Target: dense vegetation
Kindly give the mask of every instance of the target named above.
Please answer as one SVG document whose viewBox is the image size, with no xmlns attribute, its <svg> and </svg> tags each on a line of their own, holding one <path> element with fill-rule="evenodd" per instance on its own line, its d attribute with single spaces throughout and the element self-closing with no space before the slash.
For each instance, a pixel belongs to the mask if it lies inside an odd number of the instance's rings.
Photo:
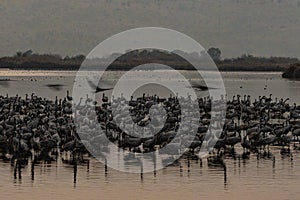
<svg viewBox="0 0 300 200">
<path fill-rule="evenodd" d="M 267 58 L 263 57 L 257 57 L 250 55 L 242 55 L 241 57 L 230 59 L 226 59 L 222 60 L 219 62 L 217 64 L 220 70 L 231 71 L 284 71 L 292 64 L 298 63 L 300 61 L 296 58 L 282 57 L 271 57 Z"/>
<path fill-rule="evenodd" d="M 62 69 L 67 70 L 73 70 L 78 69 L 81 63 L 85 58 L 86 57 L 82 55 L 78 55 L 73 57 L 68 57 L 68 56 L 63 58 L 59 55 L 49 54 L 33 54 L 31 50 L 29 50 L 25 52 L 17 52 L 14 56 L 10 57 L 4 57 L 0 58 L 0 68 L 19 69 L 26 69 L 53 70 L 51 69 L 56 70 Z"/>
<path fill-rule="evenodd" d="M 229 59 L 221 59 L 221 51 L 217 48 L 209 48 L 208 53 L 214 60 L 218 67 L 222 71 L 286 71 L 286 76 L 296 73 L 298 76 L 298 67 L 297 70 L 290 66 L 296 63 L 299 63 L 299 60 L 295 58 L 281 57 L 271 57 L 267 58 L 263 57 L 257 57 L 250 55 L 242 55 L 241 57 Z M 67 56 L 63 57 L 59 55 L 47 54 L 38 54 L 34 53 L 30 50 L 23 52 L 18 52 L 13 56 L 0 58 L 0 68 L 18 69 L 53 70 L 77 70 L 85 59 L 85 55 L 79 55 L 71 57 Z M 141 51 L 130 51 L 124 56 L 116 53 L 110 56 L 113 60 L 116 59 L 110 67 L 111 70 L 127 70 L 129 67 L 136 66 L 143 63 L 152 62 L 162 63 L 167 65 L 172 66 L 176 69 L 187 70 L 193 69 L 189 63 L 182 59 L 172 56 L 178 54 L 183 55 L 190 60 L 202 60 L 207 61 L 207 57 L 204 52 L 200 56 L 197 52 L 187 53 L 178 51 L 174 51 L 175 54 L 169 53 L 163 53 L 156 50 L 153 51 L 143 50 Z M 93 65 L 98 68 L 98 67 L 107 63 L 108 58 L 88 60 Z"/>
<path fill-rule="evenodd" d="M 293 64 L 287 69 L 286 69 L 282 75 L 283 78 L 290 78 L 299 79 L 300 77 L 300 63 L 295 63 L 297 64 Z"/>
</svg>

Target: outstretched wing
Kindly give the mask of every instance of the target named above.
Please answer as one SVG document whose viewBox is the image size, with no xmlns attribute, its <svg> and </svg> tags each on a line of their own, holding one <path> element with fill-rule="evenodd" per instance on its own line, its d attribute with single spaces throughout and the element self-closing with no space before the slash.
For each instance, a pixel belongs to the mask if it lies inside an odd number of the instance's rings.
<svg viewBox="0 0 300 200">
<path fill-rule="evenodd" d="M 93 89 L 94 93 L 102 92 L 105 91 L 113 89 L 111 88 L 101 88 L 93 83 L 92 81 L 87 79 L 87 81 L 90 87 Z"/>
</svg>

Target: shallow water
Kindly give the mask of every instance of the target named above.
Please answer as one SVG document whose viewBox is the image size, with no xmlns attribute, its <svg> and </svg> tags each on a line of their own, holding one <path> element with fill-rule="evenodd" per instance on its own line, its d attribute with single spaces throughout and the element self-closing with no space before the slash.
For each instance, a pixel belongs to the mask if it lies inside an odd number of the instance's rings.
<svg viewBox="0 0 300 200">
<path fill-rule="evenodd" d="M 20 70 L 16 71 L 10 70 L 0 70 L 0 79 L 8 79 L 11 81 L 1 81 L 0 84 L 1 94 L 3 95 L 7 94 L 12 95 L 18 94 L 23 96 L 27 93 L 29 94 L 33 92 L 37 95 L 48 98 L 54 99 L 55 96 L 62 97 L 66 96 L 66 91 L 69 90 L 72 92 L 76 74 L 74 71 L 28 71 Z M 290 97 L 290 103 L 300 103 L 300 97 L 299 93 L 300 89 L 300 81 L 281 79 L 281 73 L 275 72 L 223 72 L 221 73 L 227 94 L 230 98 L 234 95 L 239 94 L 243 97 L 244 94 L 251 95 L 251 97 L 256 98 L 259 96 L 273 94 L 273 97 L 284 98 Z M 114 79 L 124 72 L 109 72 L 108 80 L 116 80 Z M 62 84 L 61 90 L 57 90 L 47 87 L 48 84 Z M 187 74 L 191 77 L 193 77 L 193 72 L 183 71 L 183 74 Z M 94 72 L 88 72 L 83 76 L 94 76 Z M 168 78 L 172 77 L 169 72 L 165 73 Z M 86 90 L 91 88 L 82 88 Z M 155 93 L 160 91 L 154 90 Z M 138 77 L 142 79 L 144 77 Z"/>
<path fill-rule="evenodd" d="M 33 171 L 30 164 L 15 174 L 12 166 L 8 163 L 0 162 L 0 194 L 3 199 L 103 199 L 223 199 L 299 199 L 300 195 L 299 189 L 300 185 L 300 154 L 299 150 L 293 150 L 293 158 L 280 156 L 280 147 L 270 147 L 271 155 L 258 159 L 256 155 L 252 154 L 249 160 L 244 160 L 239 156 L 242 152 L 241 148 L 237 147 L 238 155 L 234 158 L 225 158 L 226 170 L 221 167 L 209 167 L 205 159 L 200 166 L 200 161 L 190 160 L 181 160 L 178 165 L 165 168 L 154 173 L 138 174 L 123 173 L 110 168 L 106 170 L 104 165 L 93 158 L 89 158 L 91 163 L 78 164 L 77 168 L 71 165 L 62 162 L 61 158 L 50 164 L 36 164 Z M 75 73 L 62 71 L 57 72 L 49 71 L 0 71 L 0 79 L 10 79 L 10 81 L 0 83 L 1 94 L 22 95 L 33 92 L 37 95 L 53 99 L 57 96 L 62 97 L 66 94 L 66 90 L 72 90 Z M 239 94 L 248 94 L 255 97 L 272 93 L 274 97 L 283 98 L 289 97 L 291 102 L 300 103 L 300 82 L 281 79 L 280 73 L 226 72 L 222 74 L 228 96 Z M 50 89 L 46 84 L 63 84 L 61 90 Z M 112 72 L 112 77 L 120 72 Z"/>
<path fill-rule="evenodd" d="M 278 199 L 298 199 L 300 194 L 299 190 L 300 162 L 299 151 L 293 151 L 293 160 L 289 157 L 282 157 L 279 152 L 279 148 L 274 147 L 270 151 L 274 154 L 269 157 L 257 159 L 256 155 L 252 155 L 249 160 L 244 160 L 238 156 L 235 158 L 225 158 L 226 170 L 221 167 L 209 167 L 205 160 L 200 166 L 200 161 L 192 160 L 191 161 L 183 160 L 176 166 L 170 166 L 155 173 L 137 174 L 131 174 L 119 172 L 109 168 L 105 173 L 105 168 L 103 164 L 91 158 L 89 167 L 85 164 L 81 164 L 77 166 L 77 172 L 75 172 L 74 167 L 68 164 L 61 163 L 61 161 L 55 162 L 51 164 L 37 164 L 32 172 L 30 165 L 21 170 L 21 178 L 17 171 L 17 177 L 14 179 L 13 169 L 9 163 L 1 163 L 0 172 L 1 176 L 0 183 L 0 194 L 7 199 L 17 199 L 27 197 L 31 199 L 81 199 L 85 198 L 90 199 L 209 199 L 263 199 L 267 198 Z M 76 175 L 76 181 L 73 180 Z M 33 172 L 34 178 L 31 177 Z"/>
</svg>

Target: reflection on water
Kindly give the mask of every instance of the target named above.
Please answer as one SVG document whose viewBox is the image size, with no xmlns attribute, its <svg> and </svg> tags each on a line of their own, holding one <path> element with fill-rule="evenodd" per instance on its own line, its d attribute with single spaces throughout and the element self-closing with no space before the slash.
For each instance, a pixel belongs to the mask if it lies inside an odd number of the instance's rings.
<svg viewBox="0 0 300 200">
<path fill-rule="evenodd" d="M 30 163 L 25 167 L 16 169 L 8 163 L 1 162 L 0 171 L 1 176 L 0 183 L 0 194 L 8 199 L 15 199 L 20 197 L 29 196 L 33 199 L 41 198 L 46 199 L 54 198 L 57 199 L 80 199 L 88 197 L 88 199 L 133 199 L 141 198 L 144 199 L 164 199 L 168 198 L 177 199 L 204 199 L 208 198 L 217 199 L 253 199 L 254 195 L 256 199 L 264 199 L 267 195 L 273 199 L 295 199 L 299 195 L 298 190 L 299 184 L 300 168 L 299 151 L 294 151 L 293 159 L 290 157 L 284 157 L 280 155 L 280 148 L 272 147 L 271 153 L 259 156 L 253 155 L 246 159 L 241 156 L 242 149 L 238 147 L 236 156 L 224 158 L 225 166 L 217 166 L 209 165 L 206 160 L 186 159 L 182 159 L 174 164 L 163 169 L 149 173 L 131 174 L 119 172 L 112 169 L 92 158 L 87 158 L 88 162 L 70 164 L 60 156 L 57 157 L 57 162 L 36 164 Z"/>
<path fill-rule="evenodd" d="M 292 157 L 280 155 L 280 147 L 271 147 L 269 153 L 258 155 L 243 156 L 241 147 L 237 147 L 237 155 L 224 158 L 224 165 L 212 165 L 206 160 L 182 159 L 171 166 L 149 173 L 144 173 L 142 168 L 139 174 L 123 173 L 112 169 L 92 158 L 85 157 L 84 162 L 74 162 L 67 160 L 68 156 L 58 154 L 51 163 L 35 163 L 30 160 L 26 166 L 0 161 L 0 194 L 7 199 L 119 199 L 241 199 L 299 199 L 299 187 L 300 167 L 299 150 L 292 150 Z M 72 91 L 75 72 L 52 72 L 34 71 L 29 73 L 24 71 L 0 71 L 1 80 L 0 84 L 1 94 L 22 95 L 33 92 L 40 96 L 51 98 L 55 96 L 65 96 L 67 90 Z M 226 88 L 229 96 L 237 94 L 249 94 L 254 97 L 273 93 L 273 96 L 281 98 L 290 97 L 292 102 L 300 103 L 299 91 L 300 87 L 300 82 L 280 79 L 280 73 L 255 73 L 235 72 L 233 73 L 222 73 Z M 111 78 L 113 78 L 117 72 L 112 72 Z M 60 88 L 54 90 L 51 86 Z"/>
<path fill-rule="evenodd" d="M 76 73 L 71 71 L 28 71 L 20 70 L 16 71 L 8 70 L 0 70 L 0 80 L 7 79 L 11 81 L 0 81 L 1 95 L 8 93 L 10 96 L 18 94 L 23 96 L 27 93 L 33 92 L 37 95 L 52 99 L 56 96 L 60 97 L 64 97 L 67 90 L 73 91 L 72 89 Z M 275 97 L 282 98 L 289 97 L 292 102 L 300 103 L 299 91 L 300 87 L 300 81 L 294 81 L 283 79 L 281 77 L 281 73 L 273 72 L 274 73 L 258 72 L 221 72 L 226 89 L 227 95 L 230 97 L 237 94 L 243 95 L 248 94 L 255 98 L 264 95 L 269 96 L 270 92 Z M 110 76 L 105 78 L 107 82 L 114 82 L 116 77 L 118 77 L 122 72 L 115 71 L 110 73 Z M 195 72 L 182 71 L 183 74 L 187 73 L 192 80 Z M 94 76 L 96 74 L 92 72 L 86 72 L 86 75 Z M 53 84 L 60 88 L 56 90 L 48 85 L 53 85 Z M 173 73 L 166 73 L 167 78 L 171 78 Z M 91 88 L 82 88 L 86 90 Z M 157 94 L 161 96 L 164 94 Z M 144 77 L 138 77 L 142 79 Z"/>
</svg>

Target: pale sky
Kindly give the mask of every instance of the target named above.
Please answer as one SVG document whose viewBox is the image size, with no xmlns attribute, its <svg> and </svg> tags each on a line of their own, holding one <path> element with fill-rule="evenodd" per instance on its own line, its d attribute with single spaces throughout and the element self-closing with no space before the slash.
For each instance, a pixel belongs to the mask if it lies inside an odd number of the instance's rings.
<svg viewBox="0 0 300 200">
<path fill-rule="evenodd" d="M 183 33 L 197 40 L 204 48 L 217 47 L 221 49 L 223 57 L 235 57 L 245 54 L 252 54 L 260 56 L 287 56 L 300 58 L 300 0 L 125 0 L 121 1 L 116 0 L 9 0 L 0 0 L 0 56 L 13 55 L 17 51 L 25 51 L 30 49 L 38 53 L 52 53 L 64 55 L 88 54 L 94 47 L 107 38 L 122 31 L 134 28 L 151 26 L 169 28 Z"/>
</svg>

